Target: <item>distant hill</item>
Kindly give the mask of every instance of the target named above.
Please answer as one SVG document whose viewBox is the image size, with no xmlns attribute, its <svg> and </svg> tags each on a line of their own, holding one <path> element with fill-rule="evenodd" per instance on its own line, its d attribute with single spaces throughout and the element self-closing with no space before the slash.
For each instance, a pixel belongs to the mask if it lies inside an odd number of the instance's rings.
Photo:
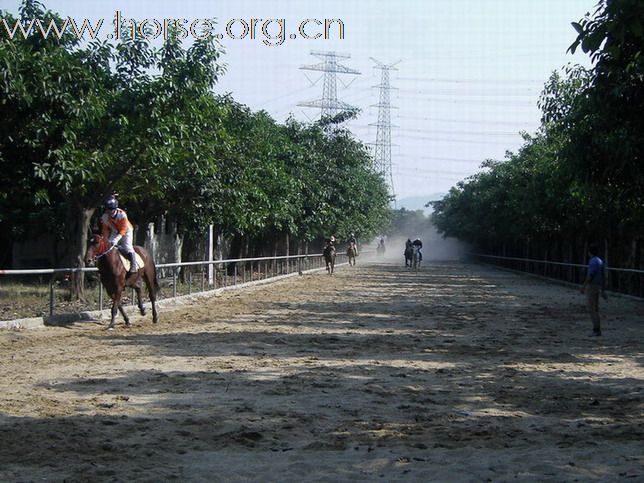
<svg viewBox="0 0 644 483">
<path fill-rule="evenodd" d="M 432 213 L 432 209 L 424 206 L 430 201 L 436 201 L 442 199 L 447 193 L 434 193 L 427 195 L 403 198 L 396 200 L 396 205 L 395 205 L 397 209 L 405 208 L 407 210 L 423 210 L 426 216 Z"/>
</svg>

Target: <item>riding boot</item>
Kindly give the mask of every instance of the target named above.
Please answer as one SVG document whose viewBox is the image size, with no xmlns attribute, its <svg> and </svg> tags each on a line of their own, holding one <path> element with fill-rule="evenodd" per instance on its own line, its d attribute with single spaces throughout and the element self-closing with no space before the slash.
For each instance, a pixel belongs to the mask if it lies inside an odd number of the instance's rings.
<svg viewBox="0 0 644 483">
<path fill-rule="evenodd" d="M 132 275 L 136 273 L 138 271 L 138 267 L 136 261 L 136 256 L 135 252 L 128 253 L 128 257 L 130 262 L 130 269 L 128 273 L 128 275 Z"/>
</svg>

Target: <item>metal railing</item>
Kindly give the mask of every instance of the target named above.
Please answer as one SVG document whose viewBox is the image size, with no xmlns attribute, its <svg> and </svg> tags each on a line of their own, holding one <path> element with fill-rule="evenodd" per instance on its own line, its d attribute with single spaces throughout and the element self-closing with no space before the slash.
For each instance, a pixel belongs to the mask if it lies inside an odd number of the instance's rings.
<svg viewBox="0 0 644 483">
<path fill-rule="evenodd" d="M 0 320 L 7 320 L 42 316 L 84 312 L 90 310 L 101 310 L 105 309 L 104 291 L 97 275 L 98 269 L 94 267 L 78 268 L 0 270 Z M 325 264 L 322 253 L 271 257 L 243 258 L 207 261 L 164 263 L 156 265 L 158 278 L 161 289 L 158 300 L 204 292 L 275 278 L 322 268 Z M 73 275 L 80 272 L 86 272 L 83 289 L 85 301 L 73 304 L 68 300 L 70 291 L 68 286 Z M 135 304 L 134 288 L 129 295 L 124 296 L 123 304 Z M 336 258 L 337 265 L 344 262 L 346 254 L 338 251 Z M 16 278 L 29 279 L 18 283 L 13 282 Z"/>
<path fill-rule="evenodd" d="M 582 284 L 586 276 L 587 265 L 526 258 L 501 256 L 473 253 L 467 253 L 471 258 L 505 268 L 533 274 L 574 284 Z M 612 267 L 606 266 L 606 286 L 608 290 L 638 297 L 644 297 L 644 270 Z"/>
</svg>

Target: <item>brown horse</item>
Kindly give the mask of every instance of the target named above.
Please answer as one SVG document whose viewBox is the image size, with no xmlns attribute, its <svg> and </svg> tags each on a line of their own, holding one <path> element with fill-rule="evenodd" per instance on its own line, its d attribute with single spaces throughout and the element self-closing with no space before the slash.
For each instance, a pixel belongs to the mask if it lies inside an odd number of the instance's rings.
<svg viewBox="0 0 644 483">
<path fill-rule="evenodd" d="M 405 262 L 405 267 L 408 268 L 412 268 L 413 264 L 413 257 L 414 251 L 411 245 L 410 245 L 405 248 L 404 254 Z"/>
<path fill-rule="evenodd" d="M 158 323 L 158 315 L 155 303 L 157 291 L 159 287 L 156 276 L 156 268 L 151 256 L 143 247 L 135 246 L 134 248 L 144 262 L 144 266 L 138 269 L 137 273 L 129 275 L 122 261 L 117 248 L 111 247 L 106 239 L 98 234 L 94 234 L 90 237 L 85 257 L 85 261 L 88 266 L 96 262 L 100 275 L 101 281 L 112 301 L 111 320 L 108 329 L 114 328 L 117 309 L 123 315 L 126 327 L 132 326 L 123 308 L 121 300 L 125 287 L 133 287 L 136 293 L 138 305 L 141 315 L 145 315 L 146 311 L 141 299 L 141 278 L 145 281 L 152 307 L 153 323 Z"/>
<path fill-rule="evenodd" d="M 355 244 L 356 243 L 350 242 L 346 252 L 348 259 L 349 264 L 351 267 L 351 265 L 355 266 L 356 262 L 357 250 Z"/>
<path fill-rule="evenodd" d="M 334 244 L 327 244 L 324 249 L 323 256 L 325 260 L 327 273 L 333 276 L 336 254 L 336 250 Z"/>
</svg>

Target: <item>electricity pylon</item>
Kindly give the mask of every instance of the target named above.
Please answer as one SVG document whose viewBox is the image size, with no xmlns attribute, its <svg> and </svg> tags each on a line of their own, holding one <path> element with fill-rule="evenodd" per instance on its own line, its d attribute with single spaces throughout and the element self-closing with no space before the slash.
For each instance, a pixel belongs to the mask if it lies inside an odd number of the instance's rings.
<svg viewBox="0 0 644 483">
<path fill-rule="evenodd" d="M 341 54 L 336 52 L 316 51 L 310 51 L 312 55 L 322 60 L 321 63 L 303 66 L 299 69 L 306 70 L 320 71 L 324 73 L 323 77 L 324 81 L 322 98 L 316 100 L 297 103 L 298 106 L 307 107 L 319 108 L 321 112 L 321 117 L 328 116 L 333 116 L 343 111 L 356 109 L 355 107 L 337 99 L 337 84 L 336 73 L 359 75 L 359 71 L 345 66 L 338 63 L 338 58 L 345 59 L 351 58 L 349 54 Z"/>
<path fill-rule="evenodd" d="M 374 144 L 374 162 L 376 170 L 381 173 L 388 184 L 391 195 L 395 195 L 392 172 L 391 147 L 391 132 L 390 111 L 392 106 L 390 104 L 390 93 L 389 72 L 392 70 L 398 70 L 394 67 L 401 62 L 400 60 L 392 64 L 386 65 L 372 57 L 369 58 L 376 63 L 376 68 L 381 69 L 381 80 L 380 84 L 373 87 L 379 87 L 380 91 L 378 104 L 372 106 L 378 108 L 378 121 L 374 124 L 377 128 L 376 141 Z"/>
</svg>

